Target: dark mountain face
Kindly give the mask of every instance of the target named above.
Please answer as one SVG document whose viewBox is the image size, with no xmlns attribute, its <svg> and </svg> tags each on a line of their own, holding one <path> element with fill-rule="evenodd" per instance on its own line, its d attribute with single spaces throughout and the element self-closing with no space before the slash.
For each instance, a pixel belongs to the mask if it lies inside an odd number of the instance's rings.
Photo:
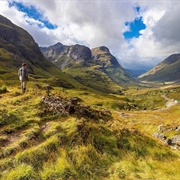
<svg viewBox="0 0 180 180">
<path fill-rule="evenodd" d="M 163 82 L 178 81 L 180 78 L 180 54 L 174 54 L 172 55 L 171 55 L 167 58 L 152 69 L 146 73 L 138 77 L 140 79 L 144 81 L 156 81 Z"/>
<path fill-rule="evenodd" d="M 95 62 L 104 66 L 113 66 L 122 68 L 115 57 L 111 54 L 108 48 L 104 46 L 100 46 L 102 47 L 94 48 L 92 50 L 93 60 L 94 58 Z"/>
<path fill-rule="evenodd" d="M 78 65 L 75 63 L 80 63 L 82 67 L 83 66 L 86 66 L 88 62 L 88 67 L 91 63 L 91 65 L 99 65 L 103 67 L 118 67 L 122 69 L 122 68 L 115 57 L 112 55 L 107 47 L 103 46 L 97 48 L 93 48 L 91 51 L 88 47 L 76 44 L 76 45 L 71 46 L 67 46 L 60 44 L 62 43 L 58 43 L 54 45 L 46 48 L 41 48 L 41 50 L 45 57 L 49 60 L 55 63 L 58 67 L 62 69 L 72 67 L 73 69 L 75 65 Z"/>
<path fill-rule="evenodd" d="M 71 46 L 67 46 L 60 44 L 62 43 L 58 43 L 54 45 L 47 48 L 41 48 L 41 50 L 44 55 L 47 59 L 51 61 L 55 64 L 61 69 L 68 68 L 76 66 L 83 66 L 89 61 L 92 59 L 92 55 L 91 51 L 88 47 L 76 44 L 76 45 Z"/>
<path fill-rule="evenodd" d="M 22 63 L 22 62 L 26 62 L 31 73 L 36 73 L 37 70 L 39 74 L 40 69 L 46 72 L 50 73 L 52 68 L 53 69 L 57 71 L 56 67 L 50 62 L 45 59 L 40 50 L 37 44 L 29 33 L 21 28 L 13 24 L 11 21 L 4 17 L 0 15 L 0 70 L 6 72 L 14 70 L 20 67 Z"/>
<path fill-rule="evenodd" d="M 167 64 L 173 64 L 179 61 L 180 61 L 180 54 L 174 54 L 172 55 L 171 55 L 162 62 L 162 63 Z"/>
<path fill-rule="evenodd" d="M 86 62 L 92 59 L 92 56 L 91 51 L 88 47 L 82 46 L 77 44 L 77 45 L 72 46 L 71 48 L 70 57 L 72 57 L 72 59 L 76 60 L 80 59 L 84 59 L 85 63 Z"/>
<path fill-rule="evenodd" d="M 108 92 L 107 88 L 111 89 L 111 88 L 116 86 L 116 90 L 119 85 L 121 86 L 128 83 L 133 83 L 137 81 L 131 77 L 128 72 L 121 67 L 116 58 L 112 55 L 107 47 L 103 46 L 97 48 L 89 49 L 88 47 L 80 45 L 67 46 L 60 44 L 62 43 L 58 43 L 54 45 L 47 48 L 41 48 L 44 55 L 47 59 L 51 61 L 64 71 L 69 73 L 74 76 L 77 80 L 86 85 L 98 90 L 102 89 L 107 92 Z"/>
</svg>

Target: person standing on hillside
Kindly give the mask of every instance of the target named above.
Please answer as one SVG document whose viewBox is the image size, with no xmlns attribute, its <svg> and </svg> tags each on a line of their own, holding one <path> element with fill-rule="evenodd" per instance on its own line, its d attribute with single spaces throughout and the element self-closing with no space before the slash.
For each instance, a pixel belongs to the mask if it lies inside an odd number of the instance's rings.
<svg viewBox="0 0 180 180">
<path fill-rule="evenodd" d="M 27 64 L 23 63 L 21 68 L 19 69 L 18 74 L 19 78 L 21 82 L 22 93 L 24 94 L 26 91 L 26 87 L 28 79 L 28 77 Z"/>
</svg>

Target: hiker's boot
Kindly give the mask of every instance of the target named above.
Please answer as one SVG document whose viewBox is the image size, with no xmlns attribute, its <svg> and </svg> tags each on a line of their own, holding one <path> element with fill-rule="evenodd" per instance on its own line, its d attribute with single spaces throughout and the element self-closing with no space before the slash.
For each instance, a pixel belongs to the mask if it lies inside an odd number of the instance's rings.
<svg viewBox="0 0 180 180">
<path fill-rule="evenodd" d="M 26 91 L 26 88 L 23 88 L 23 95 Z"/>
</svg>

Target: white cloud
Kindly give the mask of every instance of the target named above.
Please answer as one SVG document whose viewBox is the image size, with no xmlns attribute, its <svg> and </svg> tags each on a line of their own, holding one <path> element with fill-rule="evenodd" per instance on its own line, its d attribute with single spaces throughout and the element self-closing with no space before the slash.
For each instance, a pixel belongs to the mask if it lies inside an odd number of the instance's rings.
<svg viewBox="0 0 180 180">
<path fill-rule="evenodd" d="M 9 8 L 7 0 L 0 1 L 0 13 L 28 31 L 41 46 L 46 46 L 61 42 L 64 44 L 73 44 L 78 43 L 93 47 L 104 45 L 110 48 L 111 52 L 118 58 L 123 66 L 135 69 L 136 68 L 149 67 L 154 65 L 171 53 L 178 52 L 178 48 L 180 44 L 180 36 L 178 36 L 180 29 L 179 21 L 178 18 L 180 14 L 180 3 L 176 2 L 175 6 L 172 1 L 143 1 L 139 0 L 119 1 L 104 1 L 100 0 L 92 1 L 88 1 L 78 0 L 74 1 L 40 0 L 33 1 L 23 0 L 15 0 L 18 2 L 22 2 L 29 6 L 30 5 L 34 6 L 44 15 L 44 19 L 48 19 L 53 24 L 59 25 L 57 29 L 51 30 L 45 27 L 41 28 L 37 25 L 43 22 L 41 22 L 28 17 L 23 13 L 19 11 L 14 7 Z M 138 16 L 142 16 L 143 21 L 146 25 L 146 29 L 141 31 L 142 36 L 138 38 L 134 38 L 129 41 L 125 40 L 122 33 L 129 28 L 123 24 L 127 21 L 133 21 Z M 141 10 L 139 14 L 132 8 L 137 5 L 141 6 Z M 31 25 L 27 23 L 27 21 L 31 22 Z"/>
<path fill-rule="evenodd" d="M 155 65 L 171 54 L 180 52 L 180 48 L 179 47 L 180 43 L 180 39 L 178 39 L 178 31 L 180 31 L 180 26 L 178 22 L 178 18 L 180 15 L 180 2 L 175 7 L 171 1 L 160 1 L 152 3 L 139 2 L 140 6 L 144 8 L 141 13 L 143 20 L 144 24 L 146 24 L 146 29 L 141 31 L 142 36 L 138 38 L 134 38 L 127 42 L 127 41 L 122 44 L 121 49 L 124 53 L 120 53 L 121 58 L 121 62 L 125 67 L 134 68 L 151 67 Z M 126 61 L 123 60 L 126 59 Z"/>
</svg>

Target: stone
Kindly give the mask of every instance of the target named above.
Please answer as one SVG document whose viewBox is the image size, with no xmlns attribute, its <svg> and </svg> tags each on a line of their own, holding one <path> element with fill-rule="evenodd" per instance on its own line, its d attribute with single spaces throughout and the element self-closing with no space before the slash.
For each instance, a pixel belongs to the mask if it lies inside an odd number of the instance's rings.
<svg viewBox="0 0 180 180">
<path fill-rule="evenodd" d="M 59 97 L 45 96 L 47 97 L 42 97 L 41 102 L 43 105 L 44 103 L 43 107 L 44 107 L 40 114 L 41 116 L 45 115 L 49 112 L 53 112 L 59 115 L 64 116 L 68 115 L 69 114 L 73 114 L 77 116 L 80 118 L 82 117 L 86 119 L 89 118 L 96 120 L 100 119 L 107 120 L 113 117 L 110 111 L 104 110 L 98 110 L 98 111 L 93 109 L 89 106 L 85 106 L 81 104 L 77 103 L 82 100 L 81 99 L 76 97 L 74 98 L 65 98 Z"/>
<path fill-rule="evenodd" d="M 160 133 L 157 132 L 153 134 L 154 137 L 159 139 L 163 141 L 164 141 L 168 138 L 166 136 Z"/>
<path fill-rule="evenodd" d="M 159 125 L 158 127 L 158 131 L 162 132 L 166 131 L 166 127 L 162 125 Z"/>
</svg>

